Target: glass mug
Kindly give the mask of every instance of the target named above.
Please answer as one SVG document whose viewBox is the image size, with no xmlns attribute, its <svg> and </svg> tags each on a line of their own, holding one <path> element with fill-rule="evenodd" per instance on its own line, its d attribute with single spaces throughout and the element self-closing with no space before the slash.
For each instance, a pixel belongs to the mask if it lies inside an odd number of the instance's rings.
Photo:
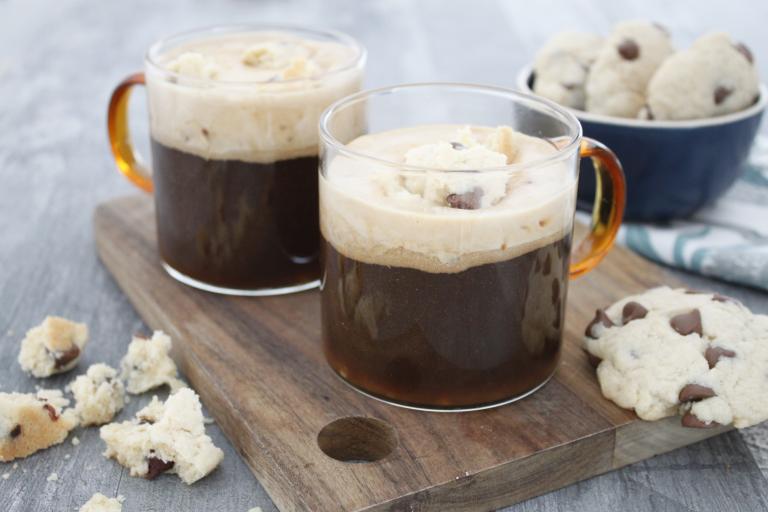
<svg viewBox="0 0 768 512">
<path fill-rule="evenodd" d="M 437 83 L 404 85 L 358 93 L 334 103 L 321 117 L 320 217 L 323 271 L 321 287 L 323 351 L 330 366 L 349 384 L 368 395 L 397 405 L 426 410 L 473 410 L 497 406 L 523 397 L 542 387 L 554 373 L 561 351 L 568 278 L 582 275 L 598 264 L 613 244 L 624 211 L 625 183 L 621 166 L 612 152 L 596 141 L 582 137 L 581 126 L 571 113 L 547 100 L 500 88 L 475 85 Z M 571 252 L 571 245 L 580 157 L 592 157 L 596 169 L 598 188 L 589 235 Z M 478 170 L 451 170 L 429 164 L 431 158 L 460 158 L 464 150 L 498 159 L 499 150 L 513 156 L 503 163 Z M 475 147 L 475 138 L 489 140 L 499 148 L 495 156 Z"/>
<path fill-rule="evenodd" d="M 318 147 L 317 123 L 323 110 L 336 100 L 360 90 L 366 55 L 364 48 L 349 36 L 331 31 L 268 25 L 241 25 L 199 30 L 173 36 L 155 43 L 147 52 L 144 72 L 129 76 L 114 90 L 108 109 L 108 130 L 111 147 L 119 170 L 141 189 L 154 194 L 158 245 L 163 267 L 177 280 L 203 290 L 234 295 L 268 295 L 294 292 L 316 287 L 320 281 L 317 183 Z M 132 147 L 127 124 L 127 108 L 130 91 L 136 85 L 146 85 L 151 135 L 152 173 L 142 166 Z"/>
</svg>

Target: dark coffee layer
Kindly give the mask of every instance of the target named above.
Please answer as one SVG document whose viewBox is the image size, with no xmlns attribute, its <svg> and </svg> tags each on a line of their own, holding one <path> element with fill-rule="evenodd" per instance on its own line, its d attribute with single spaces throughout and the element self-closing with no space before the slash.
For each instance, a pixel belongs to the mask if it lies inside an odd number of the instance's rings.
<svg viewBox="0 0 768 512">
<path fill-rule="evenodd" d="M 163 260 L 173 268 L 190 277 L 215 286 L 240 289 L 282 288 L 309 282 L 319 277 L 318 251 L 319 247 L 317 157 L 305 157 L 265 164 L 228 160 L 208 160 L 173 149 L 153 141 L 152 148 L 159 249 Z"/>
<path fill-rule="evenodd" d="M 322 334 L 325 353 L 330 364 L 343 378 L 371 394 L 407 405 L 446 408 L 472 407 L 502 401 L 526 393 L 545 381 L 554 371 L 559 357 L 562 335 L 571 237 L 567 237 L 509 260 L 473 267 L 460 273 L 430 273 L 414 269 L 363 263 L 342 255 L 330 243 L 324 242 L 325 273 L 322 294 Z"/>
</svg>

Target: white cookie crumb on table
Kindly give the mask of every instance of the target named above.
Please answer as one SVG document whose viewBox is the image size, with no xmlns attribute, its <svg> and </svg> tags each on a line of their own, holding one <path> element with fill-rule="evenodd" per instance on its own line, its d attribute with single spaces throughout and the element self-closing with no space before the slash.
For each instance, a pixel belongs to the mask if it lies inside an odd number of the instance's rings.
<svg viewBox="0 0 768 512">
<path fill-rule="evenodd" d="M 90 366 L 85 374 L 79 376 L 69 385 L 75 400 L 75 412 L 79 417 L 81 426 L 100 425 L 107 423 L 123 408 L 125 393 L 123 384 L 118 377 L 118 371 L 105 364 L 99 363 Z"/>
<path fill-rule="evenodd" d="M 170 396 L 164 404 L 154 396 L 150 405 L 137 412 L 134 420 L 102 426 L 99 434 L 107 446 L 104 456 L 115 459 L 130 470 L 130 475 L 152 479 L 164 472 L 175 473 L 188 485 L 206 476 L 218 466 L 224 455 L 206 434 L 201 406 L 198 396 L 189 388 L 182 388 Z"/>
<path fill-rule="evenodd" d="M 155 331 L 150 339 L 140 336 L 134 336 L 128 347 L 127 353 L 121 361 L 121 377 L 126 383 L 125 387 L 129 393 L 139 394 L 167 384 L 173 391 L 185 385 L 178 377 L 178 372 L 175 364 L 169 354 L 172 346 L 171 337 L 160 331 Z"/>
<path fill-rule="evenodd" d="M 52 472 L 54 473 L 49 474 L 49 476 L 45 479 L 49 482 L 57 482 L 59 479 L 58 475 L 56 472 Z"/>
<path fill-rule="evenodd" d="M 34 394 L 10 393 L 0 393 L 0 461 L 7 461 L 28 456 L 37 451 L 63 442 L 69 433 L 79 423 L 73 410 L 67 407 L 70 403 L 59 390 L 42 390 Z"/>
<path fill-rule="evenodd" d="M 36 377 L 46 377 L 71 370 L 77 363 L 88 340 L 88 330 L 86 324 L 76 323 L 60 317 L 48 316 L 41 324 L 29 330 L 21 343 L 18 361 L 23 370 Z"/>
<path fill-rule="evenodd" d="M 79 510 L 79 512 L 122 512 L 122 502 L 126 499 L 120 495 L 116 498 L 110 498 L 100 493 L 95 493 Z"/>
</svg>

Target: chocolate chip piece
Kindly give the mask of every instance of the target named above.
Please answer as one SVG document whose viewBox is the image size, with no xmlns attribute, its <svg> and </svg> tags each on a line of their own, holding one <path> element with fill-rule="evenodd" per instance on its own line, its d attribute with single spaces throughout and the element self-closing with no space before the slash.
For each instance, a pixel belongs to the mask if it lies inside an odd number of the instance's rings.
<svg viewBox="0 0 768 512">
<path fill-rule="evenodd" d="M 149 457 L 147 460 L 148 466 L 148 470 L 144 478 L 151 480 L 155 478 L 160 474 L 173 468 L 174 466 L 174 461 L 163 461 L 162 459 L 155 457 Z"/>
<path fill-rule="evenodd" d="M 462 150 L 466 149 L 466 146 L 459 142 L 450 142 L 451 145 L 454 150 Z"/>
<path fill-rule="evenodd" d="M 709 293 L 704 291 L 691 289 L 687 289 L 685 292 L 685 294 L 690 294 L 695 295 Z"/>
<path fill-rule="evenodd" d="M 600 363 L 602 359 L 593 354 L 588 351 L 585 351 L 587 355 L 587 358 L 589 363 L 593 368 L 597 368 Z"/>
<path fill-rule="evenodd" d="M 21 435 L 22 429 L 21 425 L 17 424 L 10 432 L 10 436 L 11 438 L 15 438 Z"/>
<path fill-rule="evenodd" d="M 655 117 L 651 108 L 650 105 L 646 104 L 643 106 L 645 113 L 647 121 L 648 120 L 653 120 L 656 118 Z"/>
<path fill-rule="evenodd" d="M 718 423 L 713 421 L 708 423 L 704 422 L 697 417 L 689 411 L 682 418 L 681 422 L 684 427 L 695 428 L 712 428 L 722 426 Z"/>
<path fill-rule="evenodd" d="M 631 321 L 644 318 L 647 315 L 648 311 L 645 307 L 637 302 L 631 301 L 626 303 L 622 310 L 622 324 L 625 325 Z"/>
<path fill-rule="evenodd" d="M 64 367 L 70 363 L 78 357 L 80 353 L 80 349 L 74 344 L 73 347 L 66 351 L 62 352 L 56 352 L 54 358 L 54 365 L 55 369 L 59 369 Z"/>
<path fill-rule="evenodd" d="M 202 134 L 206 139 L 209 138 L 209 132 L 206 128 L 202 128 L 201 131 Z"/>
<path fill-rule="evenodd" d="M 51 421 L 57 421 L 59 418 L 58 414 L 53 406 L 47 403 L 43 405 L 43 409 L 45 409 L 50 417 Z"/>
<path fill-rule="evenodd" d="M 713 97 L 715 105 L 720 105 L 724 101 L 733 93 L 733 89 L 722 86 L 718 86 L 714 91 Z"/>
<path fill-rule="evenodd" d="M 565 89 L 571 91 L 577 89 L 578 85 L 579 84 L 573 83 L 565 82 L 560 85 Z"/>
<path fill-rule="evenodd" d="M 634 60 L 638 58 L 640 53 L 640 48 L 634 40 L 629 38 L 626 38 L 618 45 L 617 50 L 620 56 L 624 59 L 630 61 Z"/>
<path fill-rule="evenodd" d="M 688 312 L 680 314 L 675 316 L 670 319 L 670 325 L 675 331 L 684 336 L 694 333 L 698 334 L 700 337 L 702 334 L 702 329 L 701 316 L 698 309 L 694 309 Z"/>
<path fill-rule="evenodd" d="M 719 294 L 720 293 L 716 293 L 712 295 L 712 300 L 716 302 L 731 303 L 739 304 L 741 303 L 737 300 L 731 297 Z"/>
<path fill-rule="evenodd" d="M 450 194 L 446 197 L 446 201 L 449 207 L 457 209 L 472 210 L 479 208 L 481 199 L 484 193 L 483 189 L 479 187 L 476 187 L 470 191 L 460 194 Z"/>
<path fill-rule="evenodd" d="M 688 384 L 682 388 L 679 394 L 679 401 L 682 402 L 698 401 L 715 396 L 715 392 L 711 388 L 697 384 Z"/>
<path fill-rule="evenodd" d="M 709 346 L 706 350 L 704 355 L 708 363 L 710 369 L 715 367 L 718 361 L 722 358 L 732 358 L 736 356 L 736 354 L 734 351 L 720 347 L 715 347 Z"/>
<path fill-rule="evenodd" d="M 155 423 L 155 421 L 149 418 L 143 417 L 141 417 L 139 421 L 139 424 L 147 424 L 151 425 Z"/>
<path fill-rule="evenodd" d="M 734 45 L 736 50 L 740 53 L 747 59 L 750 64 L 754 64 L 754 59 L 753 55 L 751 51 L 744 43 L 738 43 Z"/>
<path fill-rule="evenodd" d="M 601 324 L 605 327 L 611 327 L 615 325 L 607 315 L 603 309 L 597 309 L 595 315 L 595 316 L 585 330 L 585 336 L 592 338 L 596 338 L 593 332 L 593 329 L 596 325 Z"/>
</svg>

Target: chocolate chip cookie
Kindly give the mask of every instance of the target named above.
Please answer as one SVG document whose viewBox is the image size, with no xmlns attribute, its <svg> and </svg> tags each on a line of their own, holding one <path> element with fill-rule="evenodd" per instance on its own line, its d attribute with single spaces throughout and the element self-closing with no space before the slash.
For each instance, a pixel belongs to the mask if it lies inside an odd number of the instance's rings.
<svg viewBox="0 0 768 512">
<path fill-rule="evenodd" d="M 661 287 L 622 300 L 598 312 L 585 330 L 585 347 L 597 369 L 597 374 L 604 396 L 625 408 L 634 409 L 639 417 L 646 420 L 654 420 L 679 413 L 683 415 L 682 425 L 699 428 L 730 424 L 740 428 L 750 426 L 768 419 L 768 401 L 762 399 L 768 391 L 768 316 L 753 314 L 736 300 L 716 294 Z"/>
<path fill-rule="evenodd" d="M 648 105 L 647 116 L 660 120 L 685 120 L 717 116 L 739 111 L 754 103 L 759 93 L 759 79 L 752 54 L 747 47 L 734 41 L 725 33 L 711 33 L 700 38 L 687 50 L 681 51 L 672 56 L 661 65 L 648 86 Z"/>
</svg>

